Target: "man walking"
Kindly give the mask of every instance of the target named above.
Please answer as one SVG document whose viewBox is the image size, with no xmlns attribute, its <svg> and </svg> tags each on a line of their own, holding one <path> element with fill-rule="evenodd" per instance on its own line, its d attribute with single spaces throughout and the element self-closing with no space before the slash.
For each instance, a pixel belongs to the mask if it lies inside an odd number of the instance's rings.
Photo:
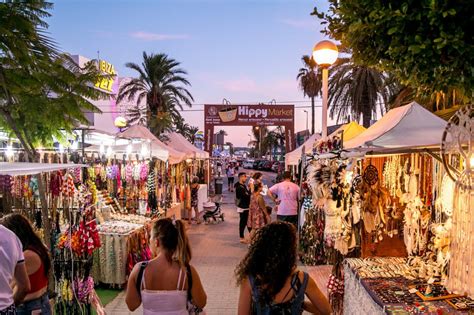
<svg viewBox="0 0 474 315">
<path fill-rule="evenodd" d="M 235 197 L 237 209 L 240 217 L 239 225 L 239 229 L 240 243 L 247 243 L 247 242 L 244 236 L 245 228 L 247 224 L 249 212 L 250 198 L 250 192 L 248 188 L 245 184 L 247 177 L 246 173 L 242 172 L 238 174 L 238 181 L 235 185 L 236 197 Z M 249 233 L 251 228 L 247 227 Z"/>
<path fill-rule="evenodd" d="M 278 205 L 277 219 L 281 221 L 285 221 L 294 224 L 296 228 L 298 225 L 298 199 L 300 190 L 299 186 L 291 182 L 291 173 L 286 170 L 283 174 L 283 181 L 279 183 L 272 186 L 269 190 L 268 194 L 273 201 Z"/>
</svg>

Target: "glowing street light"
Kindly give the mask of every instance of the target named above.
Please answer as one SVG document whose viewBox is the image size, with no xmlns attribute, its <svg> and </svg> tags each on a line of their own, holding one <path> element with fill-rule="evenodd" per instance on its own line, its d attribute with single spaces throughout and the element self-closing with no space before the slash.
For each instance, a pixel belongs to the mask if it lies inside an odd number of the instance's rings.
<svg viewBox="0 0 474 315">
<path fill-rule="evenodd" d="M 6 149 L 5 153 L 7 158 L 9 158 L 13 157 L 14 153 L 14 151 L 11 143 L 9 143 L 6 148 Z"/>
<path fill-rule="evenodd" d="M 322 77 L 323 81 L 322 88 L 322 138 L 325 139 L 327 138 L 327 118 L 328 96 L 328 67 L 332 65 L 337 60 L 338 56 L 338 50 L 336 45 L 330 41 L 324 40 L 316 44 L 313 49 L 313 58 L 318 65 L 322 68 Z"/>
</svg>

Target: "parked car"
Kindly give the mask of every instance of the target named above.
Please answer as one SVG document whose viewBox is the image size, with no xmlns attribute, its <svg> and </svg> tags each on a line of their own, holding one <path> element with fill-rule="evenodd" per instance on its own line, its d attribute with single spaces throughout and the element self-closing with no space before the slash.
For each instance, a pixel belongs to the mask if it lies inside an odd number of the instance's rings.
<svg viewBox="0 0 474 315">
<path fill-rule="evenodd" d="M 274 172 L 281 173 L 285 168 L 285 163 L 283 162 L 274 162 L 273 166 L 272 164 L 272 169 Z"/>
<path fill-rule="evenodd" d="M 258 170 L 266 170 L 268 166 L 269 161 L 267 160 L 259 160 L 256 168 Z M 270 167 L 271 169 L 271 164 Z"/>
<path fill-rule="evenodd" d="M 253 169 L 258 170 L 259 165 L 261 162 L 261 160 L 255 160 L 252 167 Z"/>
<path fill-rule="evenodd" d="M 272 169 L 273 162 L 269 161 L 264 161 L 262 164 L 262 170 L 269 171 L 273 170 Z"/>
<path fill-rule="evenodd" d="M 279 167 L 280 163 L 281 162 L 276 161 L 274 162 L 273 163 L 271 168 L 273 170 L 271 171 L 278 172 Z"/>
<path fill-rule="evenodd" d="M 243 168 L 248 169 L 252 169 L 253 167 L 253 165 L 255 161 L 253 160 L 249 160 L 251 159 L 243 161 L 243 165 L 242 163 Z"/>
</svg>

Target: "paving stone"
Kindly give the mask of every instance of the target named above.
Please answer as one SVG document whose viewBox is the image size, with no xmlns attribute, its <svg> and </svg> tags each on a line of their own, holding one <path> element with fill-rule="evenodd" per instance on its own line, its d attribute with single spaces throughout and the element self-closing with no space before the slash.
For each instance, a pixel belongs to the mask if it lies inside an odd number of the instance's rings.
<svg viewBox="0 0 474 315">
<path fill-rule="evenodd" d="M 233 195 L 229 193 L 225 193 L 222 207 L 225 217 L 225 221 L 221 223 L 205 225 L 206 224 L 192 225 L 187 231 L 191 244 L 193 257 L 191 263 L 197 270 L 199 274 L 208 298 L 205 309 L 208 315 L 217 315 L 236 314 L 237 312 L 239 290 L 235 283 L 234 271 L 237 265 L 246 253 L 247 246 L 239 243 L 238 226 L 239 216 L 233 203 Z M 106 307 L 106 312 L 111 315 L 142 314 L 142 309 L 141 307 L 134 312 L 129 312 L 125 303 L 125 295 L 123 291 L 111 302 Z"/>
</svg>

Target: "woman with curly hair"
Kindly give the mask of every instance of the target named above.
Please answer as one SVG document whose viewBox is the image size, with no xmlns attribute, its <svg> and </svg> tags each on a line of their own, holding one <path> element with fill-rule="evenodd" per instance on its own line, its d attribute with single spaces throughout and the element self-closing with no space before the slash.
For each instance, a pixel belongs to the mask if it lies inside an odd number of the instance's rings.
<svg viewBox="0 0 474 315">
<path fill-rule="evenodd" d="M 307 273 L 299 271 L 296 265 L 297 257 L 297 240 L 295 227 L 291 224 L 279 221 L 265 226 L 258 230 L 248 252 L 236 269 L 237 282 L 240 286 L 240 293 L 238 309 L 238 315 L 256 314 L 261 315 L 290 315 L 302 314 L 303 309 L 314 314 L 330 314 L 330 305 L 314 281 Z M 310 300 L 305 302 L 305 294 Z"/>
</svg>

